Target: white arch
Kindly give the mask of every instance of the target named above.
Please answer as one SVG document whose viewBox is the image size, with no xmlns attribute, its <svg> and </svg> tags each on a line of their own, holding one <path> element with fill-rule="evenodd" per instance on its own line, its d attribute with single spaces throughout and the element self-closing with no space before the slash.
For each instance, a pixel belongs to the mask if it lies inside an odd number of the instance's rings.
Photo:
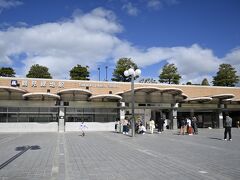
<svg viewBox="0 0 240 180">
<path fill-rule="evenodd" d="M 55 94 L 47 93 L 40 92 L 36 92 L 34 93 L 29 93 L 23 94 L 23 98 L 26 99 L 40 99 L 38 100 L 43 99 L 41 100 L 49 99 L 53 99 L 55 100 L 60 99 L 60 96 Z"/>
<path fill-rule="evenodd" d="M 96 100 L 102 100 L 100 99 L 104 100 L 102 99 L 111 100 L 117 100 L 118 101 L 122 99 L 122 97 L 118 95 L 112 94 L 102 94 L 100 95 L 96 95 L 92 96 L 89 98 L 91 101 Z"/>
</svg>

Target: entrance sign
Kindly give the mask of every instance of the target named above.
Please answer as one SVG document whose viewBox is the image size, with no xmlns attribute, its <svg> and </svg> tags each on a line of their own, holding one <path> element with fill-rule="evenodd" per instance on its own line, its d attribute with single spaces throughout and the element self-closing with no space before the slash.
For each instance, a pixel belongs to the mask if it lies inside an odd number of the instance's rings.
<svg viewBox="0 0 240 180">
<path fill-rule="evenodd" d="M 95 83 L 97 84 L 89 83 L 90 84 L 86 83 L 79 83 L 79 86 L 82 87 L 86 87 L 101 88 L 118 88 L 119 86 L 115 84 L 103 84 Z"/>
<path fill-rule="evenodd" d="M 37 81 L 39 80 L 24 80 L 21 82 L 21 86 L 24 87 L 28 87 L 29 83 L 30 85 L 30 86 L 34 88 L 39 87 L 46 88 L 44 87 L 57 88 L 64 88 L 64 82 L 62 81 L 57 81 L 59 82 L 53 81 L 49 81 L 41 80 Z"/>
<path fill-rule="evenodd" d="M 17 80 L 11 80 L 11 85 L 12 87 L 16 87 L 17 85 Z"/>
</svg>

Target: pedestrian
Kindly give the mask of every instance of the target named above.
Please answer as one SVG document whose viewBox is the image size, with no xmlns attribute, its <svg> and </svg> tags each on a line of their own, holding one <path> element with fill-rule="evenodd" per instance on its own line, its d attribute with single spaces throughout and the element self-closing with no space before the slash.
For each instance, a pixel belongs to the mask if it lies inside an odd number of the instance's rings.
<svg viewBox="0 0 240 180">
<path fill-rule="evenodd" d="M 135 133 L 138 133 L 139 132 L 139 128 L 141 123 L 141 121 L 139 117 L 137 121 L 135 124 Z"/>
<path fill-rule="evenodd" d="M 123 134 L 128 134 L 128 119 L 126 118 L 124 119 L 122 125 L 123 123 Z"/>
<path fill-rule="evenodd" d="M 159 117 L 157 122 L 158 126 L 158 133 L 162 133 L 163 129 L 164 119 L 160 117 Z"/>
<path fill-rule="evenodd" d="M 194 132 L 192 133 L 197 134 L 198 134 L 197 121 L 197 119 L 194 115 L 192 119 L 192 124 L 193 130 Z"/>
<path fill-rule="evenodd" d="M 155 123 L 153 119 L 151 117 L 149 124 L 150 130 L 150 132 L 152 135 L 155 127 Z"/>
<path fill-rule="evenodd" d="M 80 125 L 80 129 L 82 133 L 82 137 L 86 135 L 85 134 L 84 130 L 89 127 L 86 126 L 86 123 L 85 125 L 83 121 Z"/>
<path fill-rule="evenodd" d="M 117 132 L 117 129 L 119 125 L 119 118 L 116 118 L 115 123 L 115 132 Z"/>
<path fill-rule="evenodd" d="M 231 129 L 232 127 L 232 119 L 227 113 L 226 116 L 225 127 L 224 136 L 224 140 L 227 140 L 227 133 L 229 136 L 229 141 L 232 141 Z"/>
<path fill-rule="evenodd" d="M 238 119 L 237 124 L 237 128 L 239 128 L 240 127 L 240 123 Z"/>
<path fill-rule="evenodd" d="M 146 128 L 141 122 L 139 129 L 139 134 L 145 134 L 146 130 Z"/>
<path fill-rule="evenodd" d="M 185 118 L 182 118 L 180 121 L 180 135 L 184 135 L 185 134 L 185 130 L 186 122 Z"/>
<path fill-rule="evenodd" d="M 191 123 L 192 125 L 191 120 L 192 119 L 188 118 L 186 119 L 187 123 L 187 131 L 188 135 L 192 135 L 192 128 Z"/>
</svg>

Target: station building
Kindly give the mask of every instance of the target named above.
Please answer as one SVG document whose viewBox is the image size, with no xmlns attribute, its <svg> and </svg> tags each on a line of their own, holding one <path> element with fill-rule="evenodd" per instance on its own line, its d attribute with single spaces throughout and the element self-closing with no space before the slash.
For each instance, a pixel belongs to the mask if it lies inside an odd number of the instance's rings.
<svg viewBox="0 0 240 180">
<path fill-rule="evenodd" d="M 74 80 L 41 79 L 6 77 L 0 77 L 0 132 L 41 132 L 50 131 L 54 132 L 75 131 L 79 131 L 79 125 L 83 120 L 88 126 L 88 131 L 112 131 L 114 128 L 114 121 L 118 118 L 123 119 L 132 116 L 131 105 L 131 83 L 127 82 L 86 81 Z M 161 117 L 165 119 L 165 126 L 170 129 L 177 129 L 179 120 L 182 118 L 196 116 L 198 120 L 198 127 L 207 128 L 222 128 L 225 120 L 225 114 L 228 112 L 233 119 L 233 126 L 237 126 L 237 122 L 240 121 L 240 87 L 234 87 L 199 86 L 189 85 L 176 85 L 148 83 L 134 83 L 135 111 L 135 117 L 142 119 L 145 123 L 152 118 L 156 120 Z"/>
</svg>

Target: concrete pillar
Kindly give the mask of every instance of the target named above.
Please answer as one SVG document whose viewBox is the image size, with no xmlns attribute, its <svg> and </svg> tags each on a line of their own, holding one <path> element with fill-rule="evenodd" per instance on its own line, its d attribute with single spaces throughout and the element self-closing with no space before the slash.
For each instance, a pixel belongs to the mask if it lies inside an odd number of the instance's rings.
<svg viewBox="0 0 240 180">
<path fill-rule="evenodd" d="M 173 105 L 172 114 L 171 112 L 172 116 L 172 128 L 173 130 L 177 130 L 178 129 L 177 122 L 177 109 L 179 104 L 177 103 Z"/>
<path fill-rule="evenodd" d="M 143 122 L 146 127 L 146 123 L 150 120 L 151 116 L 151 109 L 144 109 L 144 122 Z"/>
<path fill-rule="evenodd" d="M 120 102 L 120 118 L 119 116 L 120 120 L 122 119 L 125 119 L 125 102 Z"/>
<path fill-rule="evenodd" d="M 223 113 L 221 112 L 219 112 L 219 128 L 223 128 Z"/>
<path fill-rule="evenodd" d="M 120 122 L 123 122 L 121 121 L 125 119 L 125 112 L 126 114 L 125 107 L 125 102 L 120 102 L 120 115 L 119 119 L 120 117 Z M 123 130 L 122 123 L 120 123 L 117 128 L 117 131 L 121 133 L 122 133 Z"/>
<path fill-rule="evenodd" d="M 191 109 L 190 112 L 190 117 L 192 118 L 194 115 L 194 109 Z"/>
<path fill-rule="evenodd" d="M 59 110 L 59 115 L 58 130 L 60 132 L 65 132 L 65 118 L 64 120 L 65 114 L 65 110 L 64 112 L 65 108 L 64 107 L 60 107 Z"/>
<path fill-rule="evenodd" d="M 65 132 L 65 124 L 64 126 L 65 122 L 63 121 L 65 121 L 63 117 L 62 115 L 59 119 L 59 120 L 58 132 L 62 133 L 60 132 Z"/>
<path fill-rule="evenodd" d="M 223 116 L 222 109 L 224 109 L 224 104 L 223 104 L 218 105 L 220 106 L 220 111 L 218 112 L 219 122 L 219 128 L 223 128 Z"/>
</svg>

